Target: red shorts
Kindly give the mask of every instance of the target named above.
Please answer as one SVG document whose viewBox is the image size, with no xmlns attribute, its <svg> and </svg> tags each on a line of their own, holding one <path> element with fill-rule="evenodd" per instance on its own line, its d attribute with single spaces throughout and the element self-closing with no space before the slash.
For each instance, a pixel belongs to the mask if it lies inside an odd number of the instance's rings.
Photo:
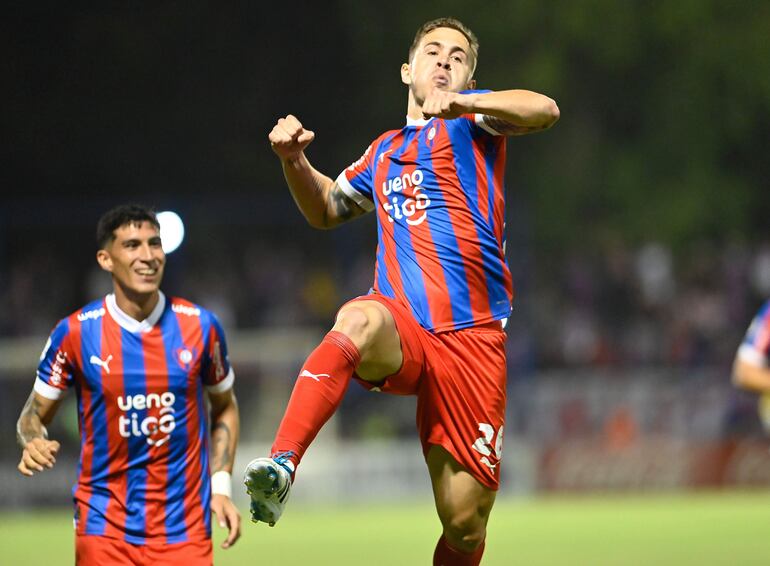
<svg viewBox="0 0 770 566">
<path fill-rule="evenodd" d="M 438 445 L 446 450 L 482 484 L 495 491 L 499 488 L 500 467 L 506 399 L 506 373 L 505 334 L 499 321 L 466 329 L 435 334 L 421 327 L 408 309 L 395 300 L 379 295 L 374 294 L 358 297 L 352 301 L 377 301 L 387 308 L 394 318 L 401 343 L 403 363 L 399 371 L 377 385 L 354 376 L 366 389 L 404 395 L 417 395 L 417 426 L 425 457 L 431 445 Z"/>
<path fill-rule="evenodd" d="M 137 545 L 118 539 L 94 535 L 76 535 L 76 566 L 101 566 L 105 565 L 128 566 L 174 566 L 178 565 L 191 566 L 211 566 L 213 562 L 213 552 L 211 540 L 178 543 L 159 545 Z"/>
</svg>

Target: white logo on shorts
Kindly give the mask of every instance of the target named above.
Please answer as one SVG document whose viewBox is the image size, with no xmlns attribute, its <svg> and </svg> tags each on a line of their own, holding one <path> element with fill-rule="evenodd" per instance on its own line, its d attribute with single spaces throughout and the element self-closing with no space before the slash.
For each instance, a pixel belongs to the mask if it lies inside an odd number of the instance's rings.
<svg viewBox="0 0 770 566">
<path fill-rule="evenodd" d="M 502 455 L 503 429 L 502 424 L 498 430 L 495 440 L 495 429 L 491 424 L 485 423 L 478 423 L 478 430 L 484 435 L 476 439 L 472 446 L 473 449 L 480 453 L 483 457 L 478 461 L 488 467 L 494 472 L 499 462 Z M 495 459 L 494 464 L 490 458 Z"/>
</svg>

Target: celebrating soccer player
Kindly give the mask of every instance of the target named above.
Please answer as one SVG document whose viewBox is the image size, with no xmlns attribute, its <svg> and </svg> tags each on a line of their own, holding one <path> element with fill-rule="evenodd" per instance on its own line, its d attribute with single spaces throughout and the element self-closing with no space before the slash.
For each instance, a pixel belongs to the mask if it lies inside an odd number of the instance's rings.
<svg viewBox="0 0 770 566">
<path fill-rule="evenodd" d="M 759 416 L 765 431 L 770 433 L 770 367 L 768 367 L 770 363 L 770 301 L 767 301 L 758 312 L 748 329 L 743 341 L 738 350 L 735 357 L 732 376 L 733 382 L 737 387 L 759 394 Z"/>
<path fill-rule="evenodd" d="M 79 476 L 73 491 L 75 511 L 76 563 L 82 565 L 185 564 L 189 566 L 212 565 L 211 510 L 229 531 L 222 548 L 230 547 L 240 535 L 240 516 L 231 499 L 230 478 L 239 431 L 239 418 L 224 333 L 214 314 L 183 299 L 167 297 L 159 290 L 166 260 L 161 244 L 160 226 L 153 210 L 142 206 L 124 204 L 105 213 L 97 224 L 97 260 L 101 268 L 112 274 L 113 292 L 62 319 L 52 332 L 41 355 L 34 387 L 16 426 L 23 453 L 17 469 L 27 477 L 54 466 L 60 443 L 48 438 L 46 427 L 52 420 L 63 395 L 71 388 L 76 389 L 81 446 Z M 204 401 L 204 389 L 210 402 L 211 431 Z"/>
<path fill-rule="evenodd" d="M 313 227 L 330 228 L 370 211 L 376 211 L 378 235 L 374 281 L 370 294 L 353 299 L 339 310 L 334 326 L 303 364 L 273 445 L 271 457 L 254 459 L 244 472 L 253 520 L 274 524 L 283 512 L 297 466 L 316 434 L 337 408 L 351 377 L 372 391 L 417 395 L 417 425 L 443 530 L 434 553 L 434 565 L 479 565 L 483 551 L 487 522 L 499 484 L 506 392 L 505 337 L 501 320 L 511 315 L 512 283 L 504 252 L 505 197 L 504 180 L 506 137 L 549 129 L 560 116 L 554 100 L 529 90 L 477 91 L 472 77 L 478 60 L 478 40 L 466 26 L 455 19 L 443 18 L 425 23 L 418 31 L 401 70 L 401 81 L 409 87 L 406 126 L 380 135 L 353 164 L 333 180 L 312 167 L 303 151 L 316 137 L 293 114 L 279 120 L 268 136 L 298 207 Z"/>
</svg>

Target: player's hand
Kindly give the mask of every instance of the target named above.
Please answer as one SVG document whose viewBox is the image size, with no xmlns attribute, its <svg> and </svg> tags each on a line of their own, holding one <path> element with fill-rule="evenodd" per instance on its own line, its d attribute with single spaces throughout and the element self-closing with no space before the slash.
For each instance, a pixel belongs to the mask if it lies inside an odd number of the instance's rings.
<svg viewBox="0 0 770 566">
<path fill-rule="evenodd" d="M 424 118 L 429 119 L 435 117 L 445 119 L 454 119 L 471 111 L 473 95 L 469 95 L 437 89 L 434 89 L 426 98 L 422 106 L 422 110 Z"/>
<path fill-rule="evenodd" d="M 302 125 L 296 117 L 290 114 L 284 118 L 279 119 L 269 135 L 272 149 L 281 160 L 293 159 L 297 157 L 313 140 L 315 136 L 314 132 L 304 129 Z"/>
<path fill-rule="evenodd" d="M 53 468 L 56 461 L 55 455 L 57 454 L 60 448 L 60 443 L 54 440 L 50 440 L 40 437 L 28 442 L 23 449 L 22 456 L 17 468 L 23 475 L 29 476 L 33 476 L 35 472 L 42 472 L 46 468 Z"/>
<path fill-rule="evenodd" d="M 211 501 L 211 509 L 217 518 L 220 527 L 224 528 L 227 527 L 229 531 L 226 540 L 221 544 L 221 548 L 226 549 L 231 547 L 237 541 L 240 536 L 240 532 L 241 518 L 238 510 L 230 498 L 225 495 L 219 494 L 213 494 Z"/>
</svg>

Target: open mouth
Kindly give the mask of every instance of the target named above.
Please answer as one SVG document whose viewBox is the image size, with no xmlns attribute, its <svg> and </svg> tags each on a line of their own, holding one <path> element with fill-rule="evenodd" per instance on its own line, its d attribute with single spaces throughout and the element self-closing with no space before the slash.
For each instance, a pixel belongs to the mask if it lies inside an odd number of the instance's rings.
<svg viewBox="0 0 770 566">
<path fill-rule="evenodd" d="M 151 268 L 147 267 L 149 268 L 144 268 L 135 270 L 135 273 L 143 277 L 152 277 L 158 274 L 158 268 Z"/>
</svg>

